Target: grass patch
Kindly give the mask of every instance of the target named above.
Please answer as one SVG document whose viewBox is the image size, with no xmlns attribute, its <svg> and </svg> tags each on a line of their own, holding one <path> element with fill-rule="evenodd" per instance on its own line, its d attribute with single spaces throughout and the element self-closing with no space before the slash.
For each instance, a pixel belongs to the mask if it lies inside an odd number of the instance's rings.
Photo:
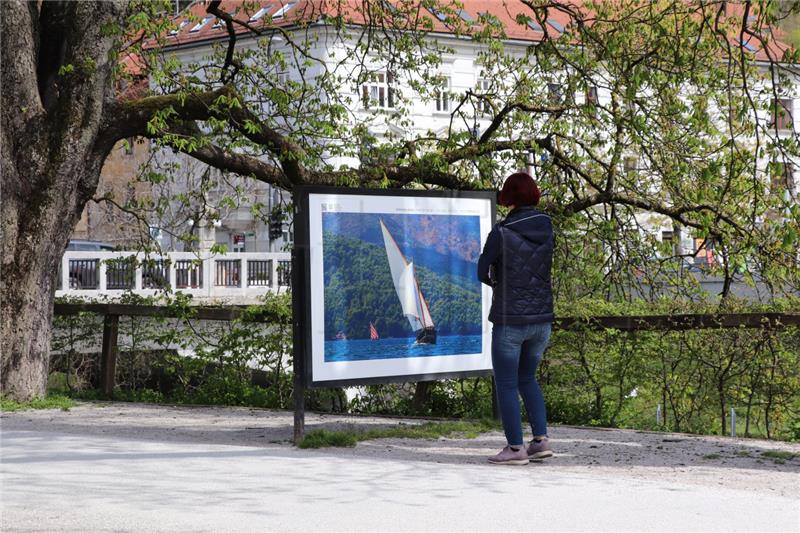
<svg viewBox="0 0 800 533">
<path fill-rule="evenodd" d="M 54 394 L 43 398 L 35 398 L 26 402 L 20 402 L 4 397 L 0 397 L 0 411 L 7 412 L 32 409 L 57 409 L 68 410 L 76 405 L 75 401 L 68 397 L 60 394 Z"/>
<path fill-rule="evenodd" d="M 792 452 L 776 450 L 770 450 L 762 452 L 762 456 L 776 460 L 782 460 L 782 461 L 795 459 L 794 458 L 798 456 Z"/>
<path fill-rule="evenodd" d="M 357 432 L 320 430 L 315 430 L 308 433 L 304 438 L 299 445 L 300 448 L 344 447 L 354 447 L 359 440 Z"/>
<path fill-rule="evenodd" d="M 707 454 L 702 456 L 702 459 L 710 460 L 714 460 L 722 458 L 721 457 L 721 455 L 716 453 L 710 453 L 712 454 Z"/>
<path fill-rule="evenodd" d="M 357 442 L 371 439 L 388 438 L 432 439 L 443 437 L 460 436 L 466 438 L 475 438 L 482 433 L 499 428 L 499 423 L 490 420 L 476 421 L 432 422 L 420 424 L 404 424 L 399 426 L 366 430 L 350 430 L 340 431 L 316 430 L 309 432 L 298 446 L 302 448 L 343 447 L 354 447 Z"/>
<path fill-rule="evenodd" d="M 749 451 L 737 451 L 735 454 L 736 457 L 752 457 Z"/>
</svg>

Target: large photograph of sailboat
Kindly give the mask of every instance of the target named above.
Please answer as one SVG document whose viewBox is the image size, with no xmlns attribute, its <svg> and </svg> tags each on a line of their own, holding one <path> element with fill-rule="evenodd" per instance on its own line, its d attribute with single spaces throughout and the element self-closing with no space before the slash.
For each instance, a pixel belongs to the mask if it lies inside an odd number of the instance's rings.
<svg viewBox="0 0 800 533">
<path fill-rule="evenodd" d="M 479 216 L 324 212 L 322 216 L 324 293 L 324 358 L 326 362 L 439 356 L 480 353 L 482 349 L 481 287 L 475 273 L 481 246 Z"/>
</svg>

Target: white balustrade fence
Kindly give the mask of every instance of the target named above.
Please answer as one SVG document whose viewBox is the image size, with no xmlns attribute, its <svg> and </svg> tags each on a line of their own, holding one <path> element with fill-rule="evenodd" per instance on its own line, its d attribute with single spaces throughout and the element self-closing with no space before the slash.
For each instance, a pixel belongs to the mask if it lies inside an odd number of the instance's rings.
<svg viewBox="0 0 800 533">
<path fill-rule="evenodd" d="M 141 253 L 129 252 L 69 251 L 62 256 L 56 296 L 75 296 L 93 298 L 102 295 L 111 297 L 118 296 L 127 291 L 144 296 L 160 294 L 166 289 L 191 295 L 196 299 L 226 300 L 247 303 L 268 292 L 276 292 L 289 287 L 291 276 L 291 261 L 289 253 L 256 253 L 198 254 L 190 252 L 171 252 L 161 255 L 146 255 Z"/>
</svg>

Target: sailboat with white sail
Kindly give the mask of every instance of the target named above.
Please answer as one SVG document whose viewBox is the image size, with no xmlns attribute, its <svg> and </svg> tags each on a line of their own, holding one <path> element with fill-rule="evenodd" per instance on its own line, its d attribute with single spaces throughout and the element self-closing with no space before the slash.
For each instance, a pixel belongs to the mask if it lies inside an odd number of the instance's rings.
<svg viewBox="0 0 800 533">
<path fill-rule="evenodd" d="M 417 281 L 413 262 L 408 262 L 383 221 L 379 220 L 391 273 L 394 285 L 404 314 L 416 335 L 416 343 L 421 344 L 435 344 L 437 339 L 435 326 L 431 317 L 430 310 Z"/>
</svg>

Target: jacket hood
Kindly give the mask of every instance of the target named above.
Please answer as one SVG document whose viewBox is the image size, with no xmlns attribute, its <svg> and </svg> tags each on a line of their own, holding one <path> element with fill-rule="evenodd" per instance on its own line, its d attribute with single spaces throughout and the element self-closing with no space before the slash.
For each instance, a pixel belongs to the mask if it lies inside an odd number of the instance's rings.
<svg viewBox="0 0 800 533">
<path fill-rule="evenodd" d="M 501 226 L 506 229 L 514 231 L 526 240 L 536 244 L 543 244 L 549 242 L 552 238 L 552 227 L 549 215 L 533 207 L 518 207 L 511 211 L 505 220 L 501 222 Z"/>
</svg>

